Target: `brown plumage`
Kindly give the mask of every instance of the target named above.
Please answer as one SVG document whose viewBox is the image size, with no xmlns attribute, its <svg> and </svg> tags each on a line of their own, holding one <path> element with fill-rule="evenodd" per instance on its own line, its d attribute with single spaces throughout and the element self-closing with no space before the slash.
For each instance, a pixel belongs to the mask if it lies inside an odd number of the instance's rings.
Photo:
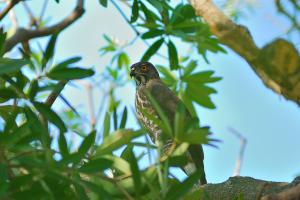
<svg viewBox="0 0 300 200">
<path fill-rule="evenodd" d="M 155 100 L 169 121 L 170 125 L 173 127 L 174 123 L 174 119 L 177 107 L 179 103 L 182 103 L 180 99 L 162 82 L 156 69 L 151 63 L 147 62 L 139 62 L 131 65 L 131 71 L 130 75 L 134 77 L 137 85 L 136 96 L 135 104 L 137 117 L 141 124 L 147 129 L 152 140 L 154 142 L 160 138 L 162 131 L 159 126 L 146 116 L 142 113 L 147 113 L 153 117 L 160 119 L 155 108 L 152 104 L 149 98 L 149 94 Z M 204 158 L 203 150 L 201 145 L 190 145 L 187 154 L 189 162 L 187 166 L 183 169 L 188 175 L 192 173 L 196 170 L 195 168 L 202 170 L 202 175 L 200 180 L 201 184 L 206 184 L 206 179 L 205 175 L 203 162 Z M 166 138 L 165 143 L 163 149 L 164 152 L 168 152 L 169 148 L 173 143 L 172 138 Z M 191 116 L 185 107 L 185 120 L 191 120 Z"/>
</svg>

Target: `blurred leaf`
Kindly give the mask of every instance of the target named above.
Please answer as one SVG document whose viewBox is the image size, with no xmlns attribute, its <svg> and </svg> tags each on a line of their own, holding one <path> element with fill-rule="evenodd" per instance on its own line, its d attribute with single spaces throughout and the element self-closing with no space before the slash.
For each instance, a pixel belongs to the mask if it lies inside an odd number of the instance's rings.
<svg viewBox="0 0 300 200">
<path fill-rule="evenodd" d="M 33 102 L 34 105 L 37 110 L 46 118 L 51 122 L 57 126 L 60 130 L 63 133 L 67 131 L 66 127 L 64 123 L 60 117 L 50 108 L 50 106 L 44 104 L 39 102 Z"/>
<path fill-rule="evenodd" d="M 177 185 L 172 186 L 166 195 L 167 199 L 166 197 L 167 200 L 180 199 L 182 198 L 193 189 L 194 184 L 196 184 L 199 180 L 201 176 L 201 172 L 200 171 L 196 171 L 195 173 L 191 175 L 183 181 L 180 185 L 180 187 Z"/>
<path fill-rule="evenodd" d="M 91 160 L 83 165 L 79 170 L 80 172 L 89 173 L 98 173 L 111 167 L 113 163 L 114 162 L 108 159 L 102 158 L 99 158 Z"/>
<path fill-rule="evenodd" d="M 66 158 L 69 154 L 67 142 L 64 134 L 62 132 L 61 134 L 60 132 L 58 141 L 59 147 L 59 149 L 61 154 L 63 158 Z"/>
<path fill-rule="evenodd" d="M 97 148 L 96 153 L 97 156 L 111 153 L 112 151 L 116 150 L 122 146 L 129 143 L 131 140 L 144 134 L 144 131 L 135 131 L 128 129 L 121 129 L 114 132 L 110 135 L 105 138 L 104 139 L 102 144 Z"/>
<path fill-rule="evenodd" d="M 132 11 L 130 23 L 131 23 L 135 22 L 138 18 L 139 14 L 138 16 L 139 11 L 138 0 L 134 0 L 133 3 L 132 7 Z"/>
<path fill-rule="evenodd" d="M 178 69 L 179 65 L 178 67 L 178 57 L 177 50 L 174 44 L 171 40 L 169 40 L 168 47 L 168 52 L 169 58 L 170 68 L 171 70 Z"/>
<path fill-rule="evenodd" d="M 3 31 L 3 28 L 0 28 L 0 56 L 1 58 L 4 52 L 4 44 L 6 39 L 7 33 Z"/>
<path fill-rule="evenodd" d="M 117 113 L 117 109 L 116 107 L 113 111 L 113 118 L 114 130 L 117 130 L 118 126 L 118 118 Z"/>
<path fill-rule="evenodd" d="M 13 89 L 9 88 L 1 88 L 0 91 L 0 103 L 2 103 L 8 101 L 8 100 L 18 98 L 18 95 Z"/>
<path fill-rule="evenodd" d="M 38 81 L 37 79 L 33 79 L 30 84 L 28 91 L 28 96 L 31 101 L 34 101 L 34 99 L 37 93 L 39 88 Z"/>
<path fill-rule="evenodd" d="M 81 60 L 81 57 L 74 57 L 69 59 L 68 59 L 56 65 L 52 68 L 52 70 L 56 70 L 66 68 L 70 65 L 77 62 Z"/>
<path fill-rule="evenodd" d="M 161 2 L 157 0 L 148 0 L 148 2 L 160 12 L 164 11 L 163 10 L 163 6 Z"/>
<path fill-rule="evenodd" d="M 134 182 L 136 196 L 138 200 L 139 197 L 142 184 L 141 177 L 141 176 L 138 165 L 137 160 L 131 148 L 131 152 L 129 149 L 128 156 L 128 157 L 130 165 L 130 169 L 132 173 L 132 177 Z"/>
<path fill-rule="evenodd" d="M 122 152 L 120 157 L 129 162 L 130 162 L 130 157 L 129 159 L 130 155 L 130 154 L 133 150 L 133 145 L 130 143 L 129 143 Z"/>
<path fill-rule="evenodd" d="M 92 131 L 87 137 L 85 137 L 78 150 L 78 153 L 83 156 L 85 155 L 95 142 L 96 131 Z"/>
<path fill-rule="evenodd" d="M 108 155 L 101 156 L 101 158 L 102 158 L 112 161 L 112 167 L 116 169 L 126 175 L 130 175 L 131 174 L 130 165 L 127 161 L 119 157 L 111 155 L 108 154 Z"/>
<path fill-rule="evenodd" d="M 188 142 L 190 144 L 204 144 L 208 143 L 208 139 L 207 137 L 209 133 L 210 132 L 206 129 L 202 128 L 196 128 L 188 132 L 188 134 L 185 134 L 183 138 L 182 136 L 180 139 L 180 141 L 184 142 Z"/>
<path fill-rule="evenodd" d="M 103 7 L 107 7 L 107 0 L 99 0 L 99 2 Z"/>
<path fill-rule="evenodd" d="M 14 59 L 4 58 L 0 58 L 0 75 L 4 74 L 9 73 L 15 72 L 19 70 L 25 65 L 29 64 L 29 62 L 27 60 L 23 59 Z"/>
<path fill-rule="evenodd" d="M 162 38 L 158 40 L 152 44 L 144 54 L 141 59 L 141 61 L 148 61 L 158 50 L 161 46 L 163 44 L 164 40 L 163 38 Z"/>
<path fill-rule="evenodd" d="M 185 108 L 185 107 L 182 102 L 179 102 L 177 106 L 175 115 L 174 130 L 174 134 L 176 139 L 179 139 L 185 137 L 184 131 L 186 121 L 185 120 L 187 116 L 187 114 Z"/>
<path fill-rule="evenodd" d="M 168 162 L 169 166 L 177 167 L 181 167 L 185 166 L 188 162 L 188 159 L 186 155 L 181 155 L 179 156 L 175 156 L 169 157 Z"/>
<path fill-rule="evenodd" d="M 160 36 L 166 32 L 164 30 L 154 29 L 155 30 L 151 30 L 145 33 L 140 37 L 143 39 L 148 39 L 153 38 L 159 36 Z"/>
<path fill-rule="evenodd" d="M 156 20 L 160 20 L 160 19 L 156 14 L 146 7 L 144 3 L 141 1 L 140 0 L 140 5 L 146 19 L 147 23 L 155 23 Z"/>
<path fill-rule="evenodd" d="M 107 111 L 104 118 L 104 125 L 103 132 L 103 136 L 104 140 L 109 134 L 110 128 L 110 115 Z"/>
<path fill-rule="evenodd" d="M 121 67 L 126 66 L 124 67 L 129 67 L 130 62 L 129 58 L 125 52 L 123 52 L 119 54 L 118 59 L 118 68 L 121 69 Z"/>
<path fill-rule="evenodd" d="M 48 77 L 57 80 L 67 80 L 76 79 L 80 79 L 92 76 L 95 72 L 91 69 L 87 69 L 75 67 L 71 68 L 67 68 L 52 70 L 49 72 L 47 74 Z"/>
<path fill-rule="evenodd" d="M 120 129 L 126 128 L 125 127 L 127 119 L 127 110 L 126 106 L 125 106 L 122 117 L 119 128 Z"/>
<path fill-rule="evenodd" d="M 53 57 L 54 53 L 55 46 L 58 34 L 54 34 L 54 36 L 53 34 L 48 42 L 45 53 L 44 53 L 42 61 L 42 70 L 44 69 L 49 60 Z"/>
</svg>

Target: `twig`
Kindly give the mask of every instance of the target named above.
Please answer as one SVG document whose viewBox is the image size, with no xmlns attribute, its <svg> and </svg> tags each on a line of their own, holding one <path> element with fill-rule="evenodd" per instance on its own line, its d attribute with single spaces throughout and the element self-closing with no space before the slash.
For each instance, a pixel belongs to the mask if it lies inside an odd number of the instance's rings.
<svg viewBox="0 0 300 200">
<path fill-rule="evenodd" d="M 228 130 L 237 137 L 240 141 L 240 149 L 238 159 L 237 159 L 235 168 L 233 172 L 233 175 L 231 176 L 239 176 L 240 174 L 242 164 L 244 155 L 244 153 L 247 141 L 245 137 L 240 133 L 238 131 L 231 127 L 228 127 Z"/>
<path fill-rule="evenodd" d="M 79 113 L 77 111 L 74 107 L 75 106 L 71 106 L 73 105 L 61 94 L 59 96 L 64 103 L 78 116 L 80 117 Z"/>
<path fill-rule="evenodd" d="M 88 104 L 90 112 L 90 121 L 91 127 L 94 127 L 96 122 L 95 113 L 94 101 L 93 96 L 93 87 L 90 83 L 86 83 L 88 84 L 85 84 L 88 95 Z"/>
<path fill-rule="evenodd" d="M 11 9 L 18 3 L 19 3 L 20 0 L 11 0 L 8 4 L 3 10 L 0 14 L 0 21 L 4 18 Z"/>
<path fill-rule="evenodd" d="M 59 88 L 54 90 L 54 91 L 51 92 L 46 101 L 45 104 L 51 107 L 57 98 L 60 94 L 61 92 L 64 88 L 67 83 L 67 81 L 60 81 L 58 84 Z"/>
<path fill-rule="evenodd" d="M 30 21 L 29 23 L 29 27 L 33 26 L 37 27 L 38 24 L 36 19 L 33 13 L 30 8 L 24 0 L 22 3 L 22 4 L 29 17 Z"/>
<path fill-rule="evenodd" d="M 39 18 L 40 23 L 43 19 L 44 14 L 45 14 L 48 3 L 48 0 L 45 0 L 43 5 Z"/>
<path fill-rule="evenodd" d="M 69 26 L 82 16 L 84 12 L 84 0 L 77 0 L 77 3 L 75 8 L 71 13 L 70 15 L 65 18 L 60 22 L 54 25 L 37 29 L 31 30 L 23 28 L 21 28 L 17 29 L 16 33 L 5 42 L 5 52 L 7 52 L 11 50 L 14 46 L 21 42 L 29 40 L 34 38 L 46 36 L 59 32 L 63 30 Z"/>
</svg>

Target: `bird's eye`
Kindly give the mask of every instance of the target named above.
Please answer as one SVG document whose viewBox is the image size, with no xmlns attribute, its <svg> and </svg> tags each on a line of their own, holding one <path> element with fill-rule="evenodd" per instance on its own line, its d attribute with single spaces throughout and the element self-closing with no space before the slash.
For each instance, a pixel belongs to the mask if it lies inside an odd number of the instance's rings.
<svg viewBox="0 0 300 200">
<path fill-rule="evenodd" d="M 145 72 L 147 71 L 147 66 L 143 65 L 141 68 L 142 71 Z"/>
</svg>

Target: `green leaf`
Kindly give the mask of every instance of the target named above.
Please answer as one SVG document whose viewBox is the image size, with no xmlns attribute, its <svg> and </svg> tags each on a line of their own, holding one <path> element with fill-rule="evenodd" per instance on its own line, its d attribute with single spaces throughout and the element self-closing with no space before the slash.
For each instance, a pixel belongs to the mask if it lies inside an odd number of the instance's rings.
<svg viewBox="0 0 300 200">
<path fill-rule="evenodd" d="M 136 194 L 138 200 L 139 198 L 140 192 L 142 184 L 140 171 L 138 165 L 137 160 L 131 148 L 131 151 L 129 151 L 128 157 L 130 165 L 130 169 L 132 174 L 133 181 L 134 181 L 135 190 Z"/>
<path fill-rule="evenodd" d="M 214 110 L 215 106 L 211 100 L 209 96 L 209 94 L 217 92 L 215 90 L 206 86 L 202 85 L 200 85 L 188 84 L 186 89 L 186 93 L 188 96 L 190 98 L 197 103 L 203 106 Z"/>
<path fill-rule="evenodd" d="M 148 39 L 153 38 L 159 36 L 160 36 L 166 32 L 163 30 L 157 29 L 153 29 L 155 30 L 151 30 L 145 33 L 140 37 L 143 39 Z"/>
<path fill-rule="evenodd" d="M 91 160 L 83 165 L 79 170 L 80 172 L 89 173 L 98 173 L 111 167 L 113 163 L 114 162 L 110 160 L 105 158 L 99 158 Z"/>
<path fill-rule="evenodd" d="M 18 94 L 12 89 L 10 88 L 4 88 L 0 89 L 0 103 L 2 103 L 8 101 L 8 100 L 18 98 Z"/>
<path fill-rule="evenodd" d="M 143 61 L 147 61 L 158 51 L 162 44 L 163 44 L 164 40 L 163 38 L 162 38 L 158 40 L 152 44 L 144 54 L 141 59 Z"/>
<path fill-rule="evenodd" d="M 104 139 L 102 144 L 97 148 L 96 153 L 97 156 L 101 155 L 108 154 L 124 145 L 128 144 L 131 140 L 144 134 L 144 131 L 135 131 L 128 129 L 120 129 L 114 132 L 110 135 L 105 138 Z"/>
<path fill-rule="evenodd" d="M 178 67 L 178 57 L 177 50 L 174 44 L 171 40 L 169 40 L 168 47 L 168 52 L 169 58 L 170 68 L 171 70 L 178 69 L 179 65 Z"/>
<path fill-rule="evenodd" d="M 56 65 L 52 68 L 52 70 L 56 70 L 66 68 L 70 65 L 77 62 L 81 60 L 81 57 L 74 57 L 69 59 L 68 59 Z"/>
<path fill-rule="evenodd" d="M 107 138 L 105 137 L 109 136 L 110 126 L 110 116 L 109 112 L 106 112 L 104 119 L 104 123 L 103 134 L 103 138 Z"/>
<path fill-rule="evenodd" d="M 50 106 L 44 104 L 39 102 L 33 102 L 34 105 L 37 110 L 46 118 L 51 122 L 57 126 L 60 130 L 63 133 L 67 131 L 66 127 L 64 123 L 60 117 L 50 108 Z"/>
<path fill-rule="evenodd" d="M 59 149 L 61 154 L 63 158 L 66 158 L 69 154 L 67 142 L 64 134 L 62 133 L 60 133 L 59 136 L 58 145 L 59 143 Z"/>
<path fill-rule="evenodd" d="M 131 23 L 135 22 L 138 18 L 139 8 L 138 4 L 138 0 L 134 0 L 133 3 L 132 7 L 132 11 L 130 23 Z"/>
<path fill-rule="evenodd" d="M 107 2 L 109 1 L 105 0 L 99 0 L 99 2 L 103 7 L 107 7 Z"/>
<path fill-rule="evenodd" d="M 207 137 L 209 133 L 209 130 L 204 128 L 196 128 L 190 131 L 182 137 L 180 139 L 181 142 L 188 142 L 190 144 L 206 144 L 208 143 L 208 139 Z"/>
<path fill-rule="evenodd" d="M 117 130 L 118 126 L 118 120 L 117 113 L 117 109 L 116 107 L 113 111 L 113 118 L 114 130 Z"/>
<path fill-rule="evenodd" d="M 130 142 L 122 152 L 120 157 L 129 162 L 130 162 L 130 157 L 129 159 L 130 155 L 130 154 L 133 150 L 133 144 L 131 143 Z"/>
<path fill-rule="evenodd" d="M 200 171 L 196 171 L 195 173 L 191 175 L 180 184 L 180 187 L 177 185 L 172 186 L 166 195 L 167 198 L 165 199 L 170 200 L 180 199 L 183 197 L 193 189 L 194 184 L 196 184 L 199 180 L 201 176 L 201 172 Z"/>
<path fill-rule="evenodd" d="M 120 129 L 126 128 L 125 127 L 127 119 L 127 110 L 126 106 L 125 106 L 122 117 L 119 128 Z"/>
<path fill-rule="evenodd" d="M 58 34 L 53 34 L 55 35 L 52 35 L 47 45 L 46 50 L 43 57 L 42 62 L 42 69 L 44 69 L 49 60 L 53 57 L 54 53 L 55 46 Z"/>
<path fill-rule="evenodd" d="M 212 76 L 214 73 L 214 71 L 208 70 L 209 71 L 204 71 L 196 73 L 191 75 L 183 76 L 181 79 L 186 82 L 190 82 L 190 83 L 194 84 L 209 83 L 216 82 L 222 79 L 221 77 L 212 77 Z"/>
<path fill-rule="evenodd" d="M 22 59 L 14 59 L 4 58 L 0 58 L 0 75 L 8 73 L 10 73 L 18 71 L 25 65 L 29 64 L 28 60 Z"/>
<path fill-rule="evenodd" d="M 185 137 L 184 130 L 186 121 L 185 120 L 187 115 L 186 114 L 185 106 L 184 106 L 182 102 L 179 102 L 176 109 L 175 117 L 174 130 L 174 134 L 176 139 L 181 139 L 179 138 Z"/>
<path fill-rule="evenodd" d="M 38 91 L 39 87 L 37 79 L 33 79 L 30 84 L 28 91 L 28 95 L 30 100 L 33 101 Z"/>
<path fill-rule="evenodd" d="M 85 155 L 95 142 L 96 131 L 93 131 L 86 137 L 85 138 L 81 144 L 78 150 L 78 153 L 83 156 Z"/>
<path fill-rule="evenodd" d="M 163 10 L 163 6 L 161 2 L 157 0 L 148 0 L 149 3 L 154 7 L 161 13 Z"/>
<path fill-rule="evenodd" d="M 188 65 L 184 68 L 184 75 L 182 76 L 187 76 L 191 74 L 195 69 L 197 66 L 197 61 L 193 60 L 191 61 L 190 61 Z"/>
<path fill-rule="evenodd" d="M 92 76 L 95 72 L 91 69 L 87 69 L 75 67 L 73 68 L 66 68 L 54 70 L 52 70 L 48 73 L 47 74 L 48 77 L 55 80 L 65 80 L 80 79 Z"/>
</svg>

